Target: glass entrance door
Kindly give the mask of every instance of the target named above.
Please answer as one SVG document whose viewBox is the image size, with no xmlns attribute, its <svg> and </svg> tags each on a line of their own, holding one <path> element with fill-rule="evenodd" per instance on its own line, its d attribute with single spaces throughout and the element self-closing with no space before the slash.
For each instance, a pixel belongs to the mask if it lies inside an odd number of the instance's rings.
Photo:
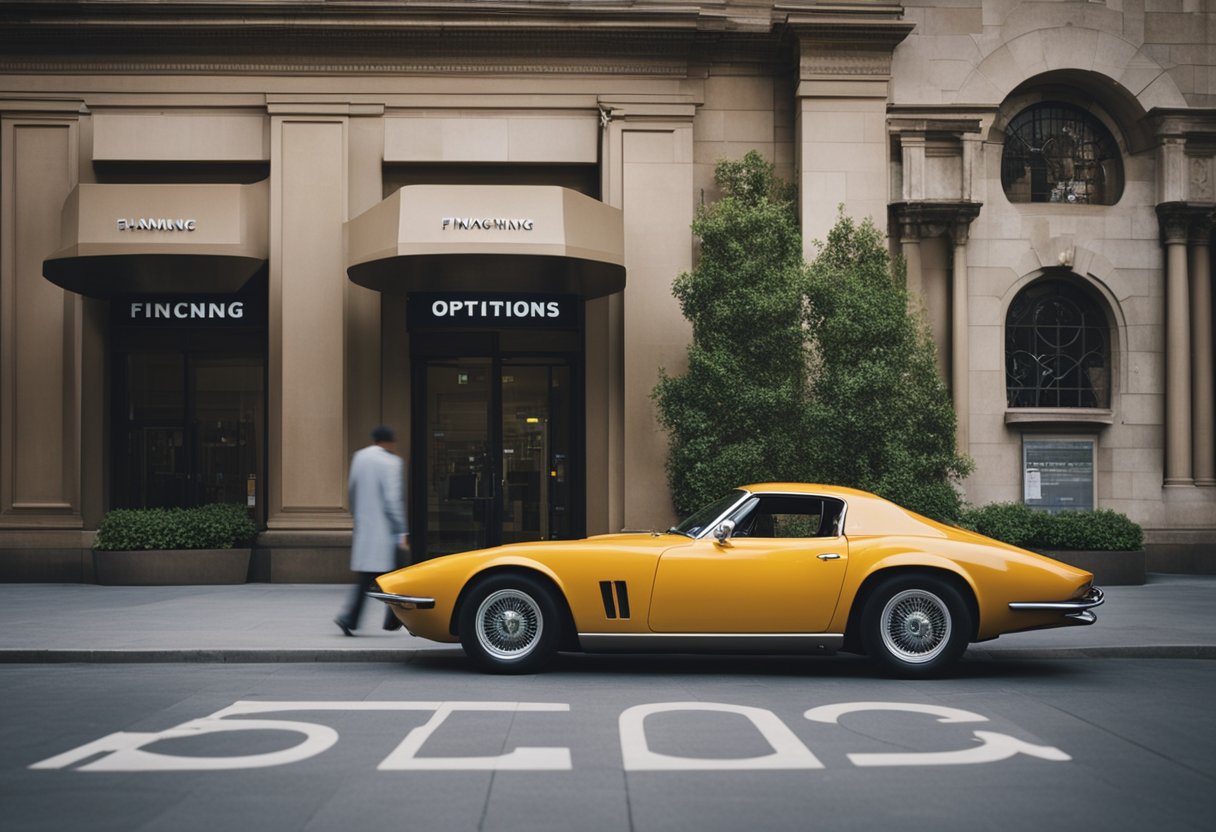
<svg viewBox="0 0 1216 832">
<path fill-rule="evenodd" d="M 414 445 L 424 460 L 414 460 L 418 470 L 425 471 L 425 481 L 415 486 L 424 492 L 425 516 L 412 518 L 418 557 L 430 557 L 514 542 L 568 538 L 578 533 L 572 445 L 574 398 L 572 369 L 565 359 L 464 357 L 426 360 L 421 377 L 425 407 L 421 447 Z"/>
</svg>

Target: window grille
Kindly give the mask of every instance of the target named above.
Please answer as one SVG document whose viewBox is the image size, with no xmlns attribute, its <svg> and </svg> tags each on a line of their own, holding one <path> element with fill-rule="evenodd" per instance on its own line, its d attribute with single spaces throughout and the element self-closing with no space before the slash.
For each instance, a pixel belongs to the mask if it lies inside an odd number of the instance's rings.
<svg viewBox="0 0 1216 832">
<path fill-rule="evenodd" d="M 1046 280 L 1033 284 L 1018 295 L 1009 309 L 1006 322 L 1006 364 L 1008 407 L 1089 408 L 1108 408 L 1110 404 L 1110 355 L 1108 326 L 1101 310 L 1084 290 L 1063 280 Z"/>
<path fill-rule="evenodd" d="M 1010 201 L 1108 205 L 1116 203 L 1122 188 L 1121 156 L 1115 141 L 1104 125 L 1090 113 L 1075 106 L 1061 103 L 1041 103 L 1024 110 L 1013 119 L 1006 130 L 1001 170 L 1003 188 Z"/>
</svg>

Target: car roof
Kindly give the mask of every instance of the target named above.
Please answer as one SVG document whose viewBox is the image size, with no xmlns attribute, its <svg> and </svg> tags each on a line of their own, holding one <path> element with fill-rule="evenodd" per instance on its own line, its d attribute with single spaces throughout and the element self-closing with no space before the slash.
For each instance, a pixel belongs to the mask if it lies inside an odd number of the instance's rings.
<svg viewBox="0 0 1216 832">
<path fill-rule="evenodd" d="M 742 490 L 754 493 L 777 493 L 810 494 L 822 496 L 833 496 L 842 499 L 853 497 L 882 499 L 871 493 L 849 487 L 825 484 L 811 483 L 779 482 L 768 482 L 741 486 Z"/>
<path fill-rule="evenodd" d="M 841 499 L 847 503 L 848 511 L 845 523 L 845 533 L 850 535 L 865 534 L 910 534 L 942 537 L 948 532 L 946 527 L 873 493 L 849 487 L 814 483 L 770 482 L 741 486 L 742 490 L 756 494 L 804 494 Z"/>
</svg>

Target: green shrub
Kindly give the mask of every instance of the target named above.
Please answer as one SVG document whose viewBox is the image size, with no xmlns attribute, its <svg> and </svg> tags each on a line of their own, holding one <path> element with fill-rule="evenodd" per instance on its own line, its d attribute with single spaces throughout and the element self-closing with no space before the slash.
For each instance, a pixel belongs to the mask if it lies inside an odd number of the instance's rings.
<svg viewBox="0 0 1216 832">
<path fill-rule="evenodd" d="M 1082 550 L 1135 550 L 1141 548 L 1143 541 L 1143 534 L 1140 526 L 1128 519 L 1125 515 L 1109 510 L 1097 510 L 1089 512 L 1067 511 L 1053 516 L 1044 548 Z"/>
<path fill-rule="evenodd" d="M 1027 549 L 1117 551 L 1136 550 L 1142 547 L 1143 535 L 1141 528 L 1124 515 L 1111 510 L 1069 511 L 1053 514 L 1035 510 L 1022 504 L 1001 503 L 966 510 L 961 517 L 961 525 L 987 536 Z"/>
<path fill-rule="evenodd" d="M 107 513 L 101 524 L 94 545 L 96 550 L 221 549 L 232 548 L 235 544 L 253 537 L 256 527 L 242 506 L 234 504 L 210 504 L 194 508 L 115 509 Z"/>
</svg>

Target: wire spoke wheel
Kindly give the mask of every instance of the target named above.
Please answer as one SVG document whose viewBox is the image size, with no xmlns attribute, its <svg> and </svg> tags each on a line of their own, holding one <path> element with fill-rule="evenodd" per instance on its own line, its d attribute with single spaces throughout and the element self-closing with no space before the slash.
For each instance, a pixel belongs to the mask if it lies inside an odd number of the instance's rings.
<svg viewBox="0 0 1216 832">
<path fill-rule="evenodd" d="M 888 600 L 880 615 L 880 630 L 884 647 L 901 661 L 916 664 L 931 662 L 939 656 L 949 643 L 953 628 L 952 616 L 946 603 L 936 595 L 925 589 L 915 588 L 898 592 Z"/>
<path fill-rule="evenodd" d="M 475 616 L 475 627 L 477 640 L 481 648 L 492 657 L 502 660 L 518 660 L 528 655 L 538 644 L 544 632 L 544 616 L 536 600 L 524 591 L 512 587 L 492 592 L 478 606 Z"/>
</svg>

